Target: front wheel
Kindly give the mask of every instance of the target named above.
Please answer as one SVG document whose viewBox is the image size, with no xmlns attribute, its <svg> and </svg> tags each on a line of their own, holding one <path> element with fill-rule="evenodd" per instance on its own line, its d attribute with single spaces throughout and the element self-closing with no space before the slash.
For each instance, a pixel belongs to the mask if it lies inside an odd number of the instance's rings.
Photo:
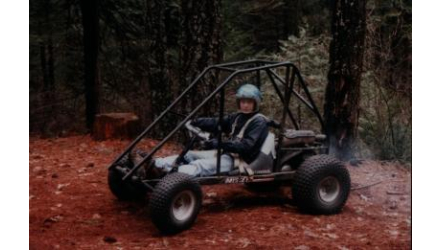
<svg viewBox="0 0 440 250">
<path fill-rule="evenodd" d="M 108 174 L 108 179 L 107 177 L 109 187 L 112 193 L 120 200 L 140 200 L 145 198 L 147 192 L 145 188 L 130 182 L 131 181 L 122 181 L 124 174 L 115 169 L 109 169 Z M 130 169 L 134 166 L 132 162 L 129 158 L 127 154 L 118 162 L 118 166 L 126 169 Z"/>
<path fill-rule="evenodd" d="M 191 227 L 195 221 L 200 210 L 202 199 L 202 191 L 199 183 L 193 180 L 192 177 L 186 174 L 176 172 L 165 176 L 157 185 L 154 190 L 150 199 L 150 215 L 153 222 L 160 231 L 165 234 L 175 234 Z"/>
<path fill-rule="evenodd" d="M 115 169 L 110 169 L 108 172 L 108 184 L 111 191 L 119 200 L 127 200 L 125 201 L 134 200 L 141 200 L 146 197 L 146 192 L 145 188 L 141 187 L 137 185 L 137 186 L 132 183 L 128 181 L 122 181 L 123 176 L 120 172 Z"/>
<path fill-rule="evenodd" d="M 292 195 L 295 202 L 301 210 L 312 213 L 321 214 L 331 214 L 338 213 L 346 203 L 350 190 L 350 177 L 348 172 L 344 165 L 337 159 L 328 155 L 316 155 L 305 160 L 298 169 L 294 176 L 292 188 Z"/>
</svg>

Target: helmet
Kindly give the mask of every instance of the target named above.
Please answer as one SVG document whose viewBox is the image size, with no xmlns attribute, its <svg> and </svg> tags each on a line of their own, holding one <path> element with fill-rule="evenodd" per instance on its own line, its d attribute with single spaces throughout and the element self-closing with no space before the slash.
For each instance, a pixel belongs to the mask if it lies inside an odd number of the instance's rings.
<svg viewBox="0 0 440 250">
<path fill-rule="evenodd" d="M 262 98 L 261 92 L 260 91 L 255 85 L 251 84 L 243 84 L 237 91 L 236 96 L 237 102 L 241 99 L 253 99 L 255 102 L 256 106 L 256 110 L 259 110 L 259 106 L 261 102 Z"/>
</svg>

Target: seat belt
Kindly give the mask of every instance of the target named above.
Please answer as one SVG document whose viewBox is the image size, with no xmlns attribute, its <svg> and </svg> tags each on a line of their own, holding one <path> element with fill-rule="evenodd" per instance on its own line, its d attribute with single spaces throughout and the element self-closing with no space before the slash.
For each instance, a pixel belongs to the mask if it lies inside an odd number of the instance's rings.
<svg viewBox="0 0 440 250">
<path fill-rule="evenodd" d="M 266 120 L 270 120 L 267 117 L 262 114 L 258 113 L 259 114 L 256 114 L 247 121 L 242 128 L 236 137 L 240 139 L 242 139 L 244 135 L 244 133 L 250 123 L 254 120 L 259 117 L 263 117 Z M 232 135 L 233 135 L 235 131 L 239 116 L 238 115 L 234 122 L 232 126 L 231 136 Z"/>
<path fill-rule="evenodd" d="M 254 175 L 254 172 L 249 166 L 243 159 L 241 159 L 239 155 L 235 153 L 234 153 L 230 155 L 232 155 L 234 159 L 234 167 L 238 167 L 241 174 L 246 174 L 251 177 Z M 249 119 L 244 125 L 236 137 L 240 139 L 240 140 L 244 137 L 244 133 L 247 128 L 252 121 L 259 117 L 262 117 L 267 120 L 269 119 L 267 117 L 263 115 L 258 113 Z M 238 116 L 234 121 L 232 129 L 231 134 L 233 134 L 235 130 L 238 118 Z"/>
</svg>

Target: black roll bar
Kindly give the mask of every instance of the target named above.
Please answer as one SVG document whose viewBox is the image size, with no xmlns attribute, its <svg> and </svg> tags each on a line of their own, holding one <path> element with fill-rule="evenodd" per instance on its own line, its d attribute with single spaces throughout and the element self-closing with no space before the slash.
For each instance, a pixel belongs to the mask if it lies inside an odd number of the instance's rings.
<svg viewBox="0 0 440 250">
<path fill-rule="evenodd" d="M 298 94 L 298 98 L 310 108 L 314 111 L 322 125 L 322 119 L 317 109 L 297 68 L 290 62 L 276 62 L 261 60 L 249 60 L 245 61 L 218 64 L 210 66 L 204 69 L 178 97 L 124 150 L 111 164 L 108 168 L 114 168 L 119 161 L 139 143 L 142 138 L 168 113 L 173 113 L 172 108 L 205 76 L 207 72 L 214 70 L 231 72 L 231 74 L 189 114 L 164 138 L 138 163 L 123 177 L 123 181 L 130 177 L 140 166 L 153 157 L 154 154 L 190 119 L 209 101 L 220 92 L 220 107 L 219 120 L 223 119 L 224 105 L 224 87 L 238 75 L 254 71 L 259 75 L 260 70 L 266 71 L 274 86 L 280 99 L 284 103 L 283 122 L 284 127 L 285 117 L 287 113 L 297 129 L 298 128 L 295 120 L 288 106 L 285 102 L 290 100 L 290 95 L 292 92 L 293 82 L 286 87 L 284 99 L 273 78 L 274 77 L 281 82 L 286 85 L 281 77 L 271 69 L 282 67 L 286 67 L 286 71 L 292 72 L 291 81 L 293 81 L 293 75 L 298 75 L 302 86 L 305 90 L 308 99 L 308 102 Z M 219 175 L 220 169 L 220 152 L 218 152 L 217 165 L 217 175 Z M 235 69 L 235 67 L 243 66 L 256 65 L 252 67 L 241 69 Z M 221 140 L 221 133 L 219 133 L 219 143 Z M 289 77 L 289 73 L 285 77 Z M 221 128 L 219 127 L 220 132 Z"/>
</svg>

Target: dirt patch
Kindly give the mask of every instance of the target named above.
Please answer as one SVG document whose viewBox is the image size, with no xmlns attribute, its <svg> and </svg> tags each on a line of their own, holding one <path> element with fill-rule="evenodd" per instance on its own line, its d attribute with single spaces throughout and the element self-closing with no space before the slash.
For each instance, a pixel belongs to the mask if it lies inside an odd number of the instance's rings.
<svg viewBox="0 0 440 250">
<path fill-rule="evenodd" d="M 241 185 L 227 185 L 205 186 L 203 206 L 195 224 L 191 229 L 174 236 L 162 237 L 150 221 L 146 203 L 131 203 L 118 201 L 110 192 L 107 186 L 107 166 L 128 143 L 128 141 L 111 141 L 97 142 L 92 140 L 87 135 L 56 139 L 46 139 L 30 138 L 29 175 L 29 224 L 30 249 L 144 249 L 205 249 L 209 248 L 224 249 L 238 248 L 255 249 L 410 249 L 411 209 L 411 176 L 409 171 L 395 163 L 377 162 L 364 162 L 358 166 L 347 166 L 351 174 L 353 190 L 346 205 L 341 213 L 333 216 L 315 216 L 300 213 L 290 202 L 290 188 L 285 188 L 274 194 L 256 194 L 249 191 Z M 177 147 L 167 146 L 159 153 L 164 154 L 175 152 Z M 155 144 L 151 141 L 145 141 L 143 145 L 147 149 Z"/>
</svg>

